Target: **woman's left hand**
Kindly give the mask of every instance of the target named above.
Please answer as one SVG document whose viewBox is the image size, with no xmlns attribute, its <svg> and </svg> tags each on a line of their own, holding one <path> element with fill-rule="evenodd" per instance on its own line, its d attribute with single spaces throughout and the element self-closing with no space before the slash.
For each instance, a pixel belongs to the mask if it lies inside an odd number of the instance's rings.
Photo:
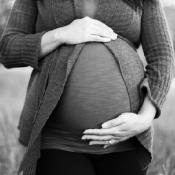
<svg viewBox="0 0 175 175">
<path fill-rule="evenodd" d="M 152 120 L 151 119 L 150 121 L 148 116 L 143 116 L 143 114 L 137 114 L 129 112 L 128 113 L 124 113 L 122 114 L 116 118 L 108 121 L 102 124 L 102 128 L 100 129 L 88 129 L 83 132 L 82 140 L 90 140 L 89 145 L 104 145 L 104 149 L 105 148 L 113 144 L 117 144 L 119 142 L 126 140 L 143 132 L 148 129 L 151 125 L 152 124 Z"/>
</svg>

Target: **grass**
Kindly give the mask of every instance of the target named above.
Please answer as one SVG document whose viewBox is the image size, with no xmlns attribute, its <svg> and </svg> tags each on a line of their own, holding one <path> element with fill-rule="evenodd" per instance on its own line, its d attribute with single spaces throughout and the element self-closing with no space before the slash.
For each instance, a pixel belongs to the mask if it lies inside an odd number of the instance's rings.
<svg viewBox="0 0 175 175">
<path fill-rule="evenodd" d="M 174 153 L 175 147 L 175 128 L 174 126 L 175 120 L 174 116 L 175 112 L 174 103 L 175 105 L 175 82 L 173 82 L 173 83 L 162 111 L 162 114 L 159 119 L 155 121 L 155 125 L 154 144 L 154 158 L 148 174 L 151 175 L 175 175 L 175 151 Z"/>
<path fill-rule="evenodd" d="M 0 97 L 1 95 L 0 102 L 0 175 L 16 175 L 17 166 L 18 167 L 22 157 L 22 153 L 21 148 L 18 142 L 17 143 L 18 133 L 17 126 L 19 118 L 19 115 L 23 105 L 26 91 L 26 88 L 29 76 L 29 71 L 17 69 L 11 70 L 6 70 L 2 67 L 0 67 Z"/>
<path fill-rule="evenodd" d="M 27 83 L 29 78 L 30 69 L 18 69 L 6 70 L 2 67 L 0 67 L 0 96 L 1 94 L 0 103 L 0 175 L 16 175 L 17 169 L 23 155 L 22 149 L 17 141 L 18 135 L 17 124 L 19 119 L 19 115 L 23 105 L 25 96 Z M 175 139 L 175 131 L 174 126 L 175 120 L 174 116 L 175 110 L 174 106 L 175 102 L 175 87 L 173 83 L 170 91 L 168 95 L 167 100 L 163 108 L 161 117 L 157 120 L 155 120 L 155 130 L 154 158 L 147 175 L 175 175 Z"/>
</svg>

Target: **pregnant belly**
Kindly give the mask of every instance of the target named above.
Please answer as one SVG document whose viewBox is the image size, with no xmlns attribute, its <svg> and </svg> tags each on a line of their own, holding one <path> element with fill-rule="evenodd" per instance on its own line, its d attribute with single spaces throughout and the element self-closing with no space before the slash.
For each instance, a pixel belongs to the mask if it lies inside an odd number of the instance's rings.
<svg viewBox="0 0 175 175">
<path fill-rule="evenodd" d="M 126 87 L 117 63 L 113 55 L 104 44 L 100 43 L 86 43 L 81 52 L 73 68 L 65 86 L 64 91 L 59 102 L 53 112 L 52 117 L 52 125 L 64 129 L 74 131 L 78 131 L 83 130 L 89 128 L 99 128 L 102 123 L 115 117 L 122 113 L 130 110 L 130 104 L 128 95 Z"/>
</svg>

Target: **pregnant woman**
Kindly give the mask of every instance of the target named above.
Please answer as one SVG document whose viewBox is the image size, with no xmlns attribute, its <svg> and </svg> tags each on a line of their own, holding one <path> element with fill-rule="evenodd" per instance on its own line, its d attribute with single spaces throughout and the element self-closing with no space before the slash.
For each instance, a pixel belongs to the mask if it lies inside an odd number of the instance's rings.
<svg viewBox="0 0 175 175">
<path fill-rule="evenodd" d="M 1 62 L 8 68 L 31 66 L 33 69 L 28 86 L 25 102 L 21 115 L 18 127 L 20 131 L 19 142 L 27 148 L 18 171 L 19 174 L 28 175 L 115 175 L 145 175 L 152 158 L 152 124 L 154 119 L 160 116 L 162 106 L 168 92 L 172 77 L 173 67 L 173 50 L 163 10 L 159 0 L 33 0 L 16 0 L 14 5 L 0 44 Z M 147 62 L 145 69 L 137 53 L 137 49 L 141 43 Z"/>
</svg>

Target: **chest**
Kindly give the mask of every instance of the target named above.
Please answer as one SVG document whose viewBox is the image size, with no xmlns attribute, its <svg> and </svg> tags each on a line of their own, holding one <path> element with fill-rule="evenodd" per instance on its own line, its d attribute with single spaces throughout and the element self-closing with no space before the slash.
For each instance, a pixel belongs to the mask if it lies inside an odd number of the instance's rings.
<svg viewBox="0 0 175 175">
<path fill-rule="evenodd" d="M 93 18 L 95 15 L 98 8 L 99 2 L 99 0 L 81 0 L 79 4 L 80 6 L 80 12 L 82 17 L 84 16 L 88 16 Z"/>
<path fill-rule="evenodd" d="M 38 1 L 38 17 L 36 25 L 36 29 L 37 31 L 45 29 L 51 29 L 57 27 L 61 27 L 69 24 L 75 19 L 82 18 L 85 16 L 89 16 L 95 19 L 99 20 L 107 25 L 113 29 L 117 33 L 122 35 L 130 40 L 134 42 L 138 42 L 140 32 L 141 16 L 142 11 L 135 5 L 130 5 L 123 0 L 43 0 L 43 2 Z M 41 24 L 42 21 L 42 26 Z"/>
</svg>

